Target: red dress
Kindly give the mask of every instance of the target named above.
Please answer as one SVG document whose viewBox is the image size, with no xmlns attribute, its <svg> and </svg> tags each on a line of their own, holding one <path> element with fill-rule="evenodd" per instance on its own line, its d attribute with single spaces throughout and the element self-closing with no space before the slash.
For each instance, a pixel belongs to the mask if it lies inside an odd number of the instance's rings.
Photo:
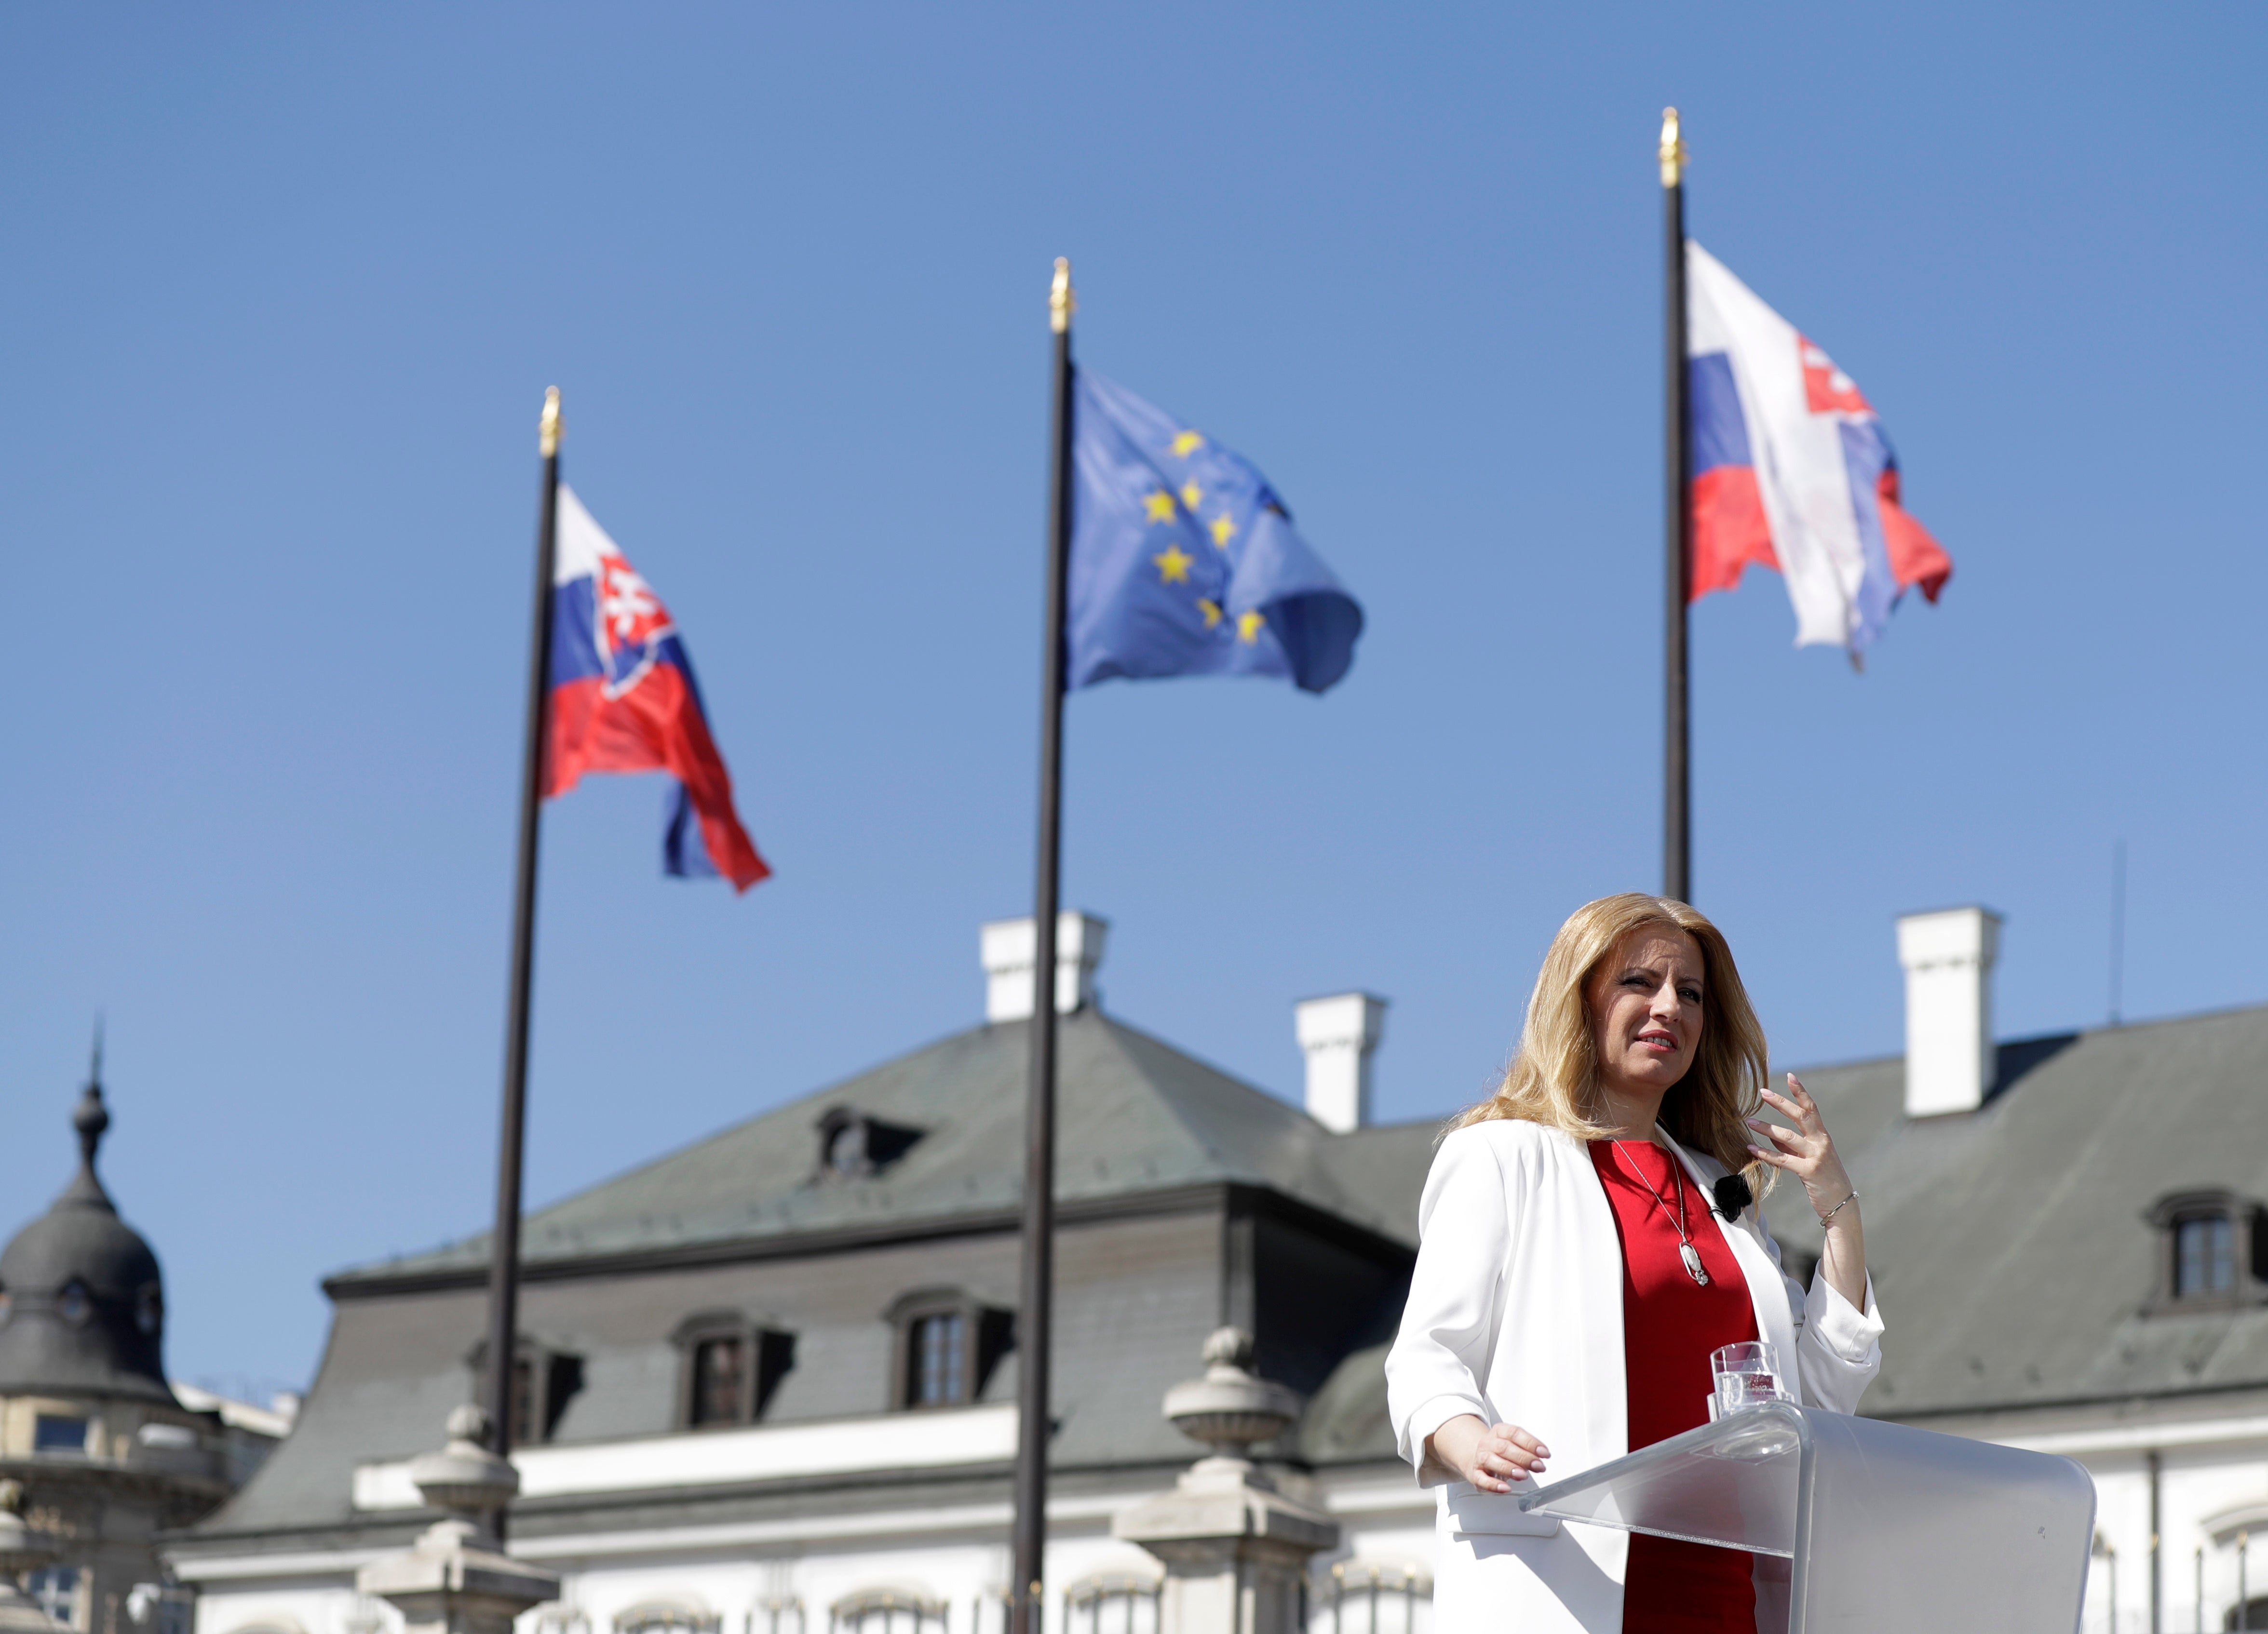
<svg viewBox="0 0 2268 1634">
<path fill-rule="evenodd" d="M 1590 1142 L 1589 1151 L 1614 1212 L 1624 1250 L 1624 1299 L 1630 1449 L 1637 1450 L 1705 1423 L 1712 1378 L 1709 1353 L 1719 1346 L 1758 1338 L 1747 1279 L 1707 1211 L 1711 1199 L 1670 1153 L 1650 1141 Z M 1754 1634 L 1752 1557 L 1742 1551 L 1632 1534 L 1624 1589 L 1624 1634 Z M 1682 1181 L 1684 1231 L 1700 1254 L 1709 1284 L 1696 1284 L 1683 1264 L 1677 1226 Z"/>
</svg>

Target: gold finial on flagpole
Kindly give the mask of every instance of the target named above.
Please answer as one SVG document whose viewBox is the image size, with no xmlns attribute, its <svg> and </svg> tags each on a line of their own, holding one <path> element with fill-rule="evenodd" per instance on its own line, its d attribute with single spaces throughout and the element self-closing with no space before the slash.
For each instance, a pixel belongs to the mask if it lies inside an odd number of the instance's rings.
<svg viewBox="0 0 2268 1634">
<path fill-rule="evenodd" d="M 1664 109 L 1659 150 L 1661 182 L 1664 188 L 1673 188 L 1680 185 L 1688 154 L 1680 134 L 1680 121 L 1677 108 L 1671 107 Z"/>
<path fill-rule="evenodd" d="M 556 455 L 564 429 L 561 408 L 561 393 L 556 386 L 547 388 L 540 423 L 539 443 L 541 455 L 548 460 Z"/>
<path fill-rule="evenodd" d="M 1054 333 L 1062 334 L 1068 330 L 1071 316 L 1076 309 L 1076 300 L 1071 280 L 1071 264 L 1066 257 L 1057 257 L 1055 261 L 1049 299 L 1050 328 Z"/>
</svg>

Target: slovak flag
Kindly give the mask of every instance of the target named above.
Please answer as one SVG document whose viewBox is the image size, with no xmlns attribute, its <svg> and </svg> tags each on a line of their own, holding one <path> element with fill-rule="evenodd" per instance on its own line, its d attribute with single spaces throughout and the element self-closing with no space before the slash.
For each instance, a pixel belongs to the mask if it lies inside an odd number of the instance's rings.
<svg viewBox="0 0 2268 1634">
<path fill-rule="evenodd" d="M 549 737 L 545 785 L 547 798 L 564 795 L 588 772 L 668 771 L 675 780 L 664 831 L 664 872 L 675 876 L 725 876 L 741 892 L 770 874 L 733 810 L 730 777 L 711 733 L 691 666 L 666 608 L 563 482 L 557 487 Z"/>
<path fill-rule="evenodd" d="M 1687 243 L 1691 598 L 1734 586 L 1750 562 L 1778 570 L 1783 575 L 1797 618 L 1797 644 L 1841 644 L 1856 659 L 1880 636 L 1904 591 L 1917 585 L 1933 603 L 1953 570 L 1949 556 L 1901 504 L 1897 460 L 1874 410 L 1848 375 L 1698 245 Z"/>
</svg>

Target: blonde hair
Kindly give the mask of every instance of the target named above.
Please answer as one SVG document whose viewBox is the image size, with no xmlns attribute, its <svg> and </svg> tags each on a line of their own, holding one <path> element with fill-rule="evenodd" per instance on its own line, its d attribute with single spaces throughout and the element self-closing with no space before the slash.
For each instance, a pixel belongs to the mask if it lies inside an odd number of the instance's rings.
<svg viewBox="0 0 2268 1634">
<path fill-rule="evenodd" d="M 1749 1171 L 1751 1183 L 1777 1173 L 1749 1158 L 1752 1135 L 1743 1120 L 1757 1114 L 1769 1069 L 1765 1037 L 1743 988 L 1729 946 L 1711 920 L 1683 902 L 1628 892 L 1589 902 L 1567 918 L 1547 951 L 1530 999 L 1518 1051 L 1491 1096 L 1460 1115 L 1453 1128 L 1502 1117 L 1521 1119 L 1556 1128 L 1579 1140 L 1605 1139 L 1614 1132 L 1603 1123 L 1594 1032 L 1585 993 L 1600 965 L 1632 933 L 1651 926 L 1669 926 L 1691 937 L 1700 949 L 1704 968 L 1704 1025 L 1692 1065 L 1663 1100 L 1659 1121 L 1680 1144 L 1715 1158 L 1729 1172 Z"/>
</svg>

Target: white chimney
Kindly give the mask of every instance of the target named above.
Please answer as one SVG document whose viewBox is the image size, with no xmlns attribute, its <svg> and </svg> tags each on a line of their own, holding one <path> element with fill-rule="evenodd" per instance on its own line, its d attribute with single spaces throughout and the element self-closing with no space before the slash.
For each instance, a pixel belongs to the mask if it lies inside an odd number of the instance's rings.
<svg viewBox="0 0 2268 1634">
<path fill-rule="evenodd" d="M 988 1022 L 1028 1019 L 1034 1012 L 1033 970 L 1036 954 L 1035 921 L 1027 917 L 984 923 L 980 929 L 980 953 L 987 981 L 985 1017 Z M 1058 1013 L 1069 1013 L 1094 1003 L 1094 975 L 1103 957 L 1108 924 L 1103 918 L 1067 910 L 1059 915 L 1057 939 L 1056 1005 Z"/>
<path fill-rule="evenodd" d="M 1305 1108 L 1311 1117 L 1335 1133 L 1344 1133 L 1370 1124 L 1372 1115 L 1372 1055 L 1382 1034 L 1386 1000 L 1357 991 L 1305 1000 L 1295 1005 L 1296 1036 L 1306 1056 Z"/>
<path fill-rule="evenodd" d="M 1996 1076 L 1991 982 L 2002 918 L 1983 907 L 1970 906 L 1899 917 L 1896 924 L 1898 953 L 1906 981 L 1905 1113 L 1910 1118 L 1973 1111 L 1980 1107 Z"/>
</svg>

